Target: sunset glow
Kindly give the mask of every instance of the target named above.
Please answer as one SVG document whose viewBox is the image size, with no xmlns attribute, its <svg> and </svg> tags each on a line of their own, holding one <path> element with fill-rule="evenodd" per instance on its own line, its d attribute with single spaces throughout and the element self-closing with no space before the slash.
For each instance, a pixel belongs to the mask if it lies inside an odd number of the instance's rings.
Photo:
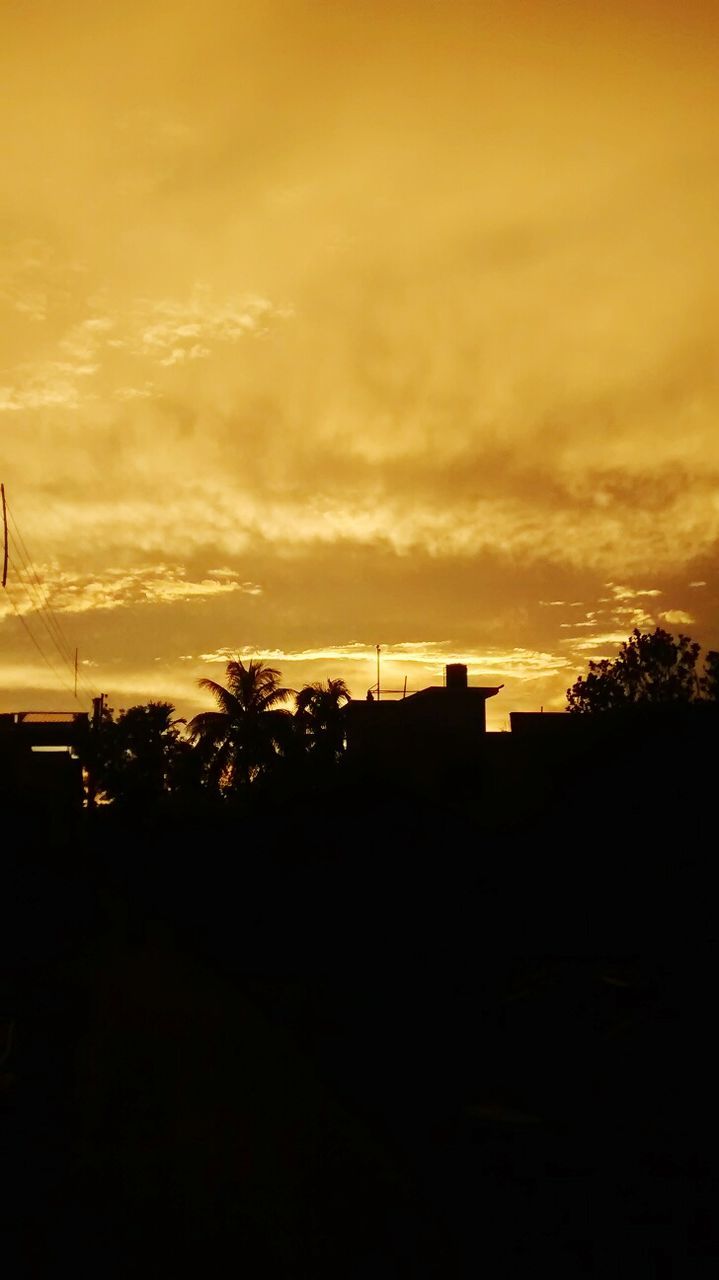
<svg viewBox="0 0 719 1280">
<path fill-rule="evenodd" d="M 719 11 L 705 3 L 416 0 L 232 0 L 86 3 L 82 0 L 30 0 L 2 5 L 0 51 L 4 193 L 0 255 L 0 480 L 89 692 L 107 691 L 112 706 L 167 697 L 187 716 L 206 704 L 197 678 L 220 678 L 228 655 L 256 656 L 281 668 L 286 685 L 341 675 L 359 698 L 375 680 L 377 643 L 388 688 L 440 683 L 446 662 L 466 661 L 472 682 L 506 686 L 488 708 L 489 728 L 506 728 L 508 711 L 556 707 L 589 658 L 613 654 L 634 626 L 664 626 L 719 649 L 717 546 L 719 542 L 719 141 Z M 12 569 L 0 598 L 0 710 L 73 705 L 17 617 L 47 643 L 34 602 Z"/>
</svg>

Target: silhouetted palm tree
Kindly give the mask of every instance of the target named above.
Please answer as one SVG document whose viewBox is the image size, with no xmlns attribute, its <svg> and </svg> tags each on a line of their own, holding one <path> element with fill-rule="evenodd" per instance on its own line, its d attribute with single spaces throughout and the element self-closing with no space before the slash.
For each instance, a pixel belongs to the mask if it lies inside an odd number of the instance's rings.
<svg viewBox="0 0 719 1280">
<path fill-rule="evenodd" d="M 219 707 L 219 711 L 198 713 L 188 724 L 189 737 L 208 755 L 208 779 L 223 792 L 244 785 L 249 785 L 268 772 L 287 748 L 292 729 L 292 714 L 281 705 L 295 691 L 280 686 L 280 671 L 252 659 L 246 666 L 239 658 L 227 663 L 226 674 L 227 687 L 207 678 L 200 679 L 199 686 L 211 693 Z"/>
<path fill-rule="evenodd" d="M 309 751 L 326 763 L 336 763 L 341 756 L 344 746 L 344 726 L 341 710 L 344 703 L 350 701 L 351 696 L 344 679 L 328 679 L 327 683 L 315 682 L 304 686 L 296 696 L 296 718 Z"/>
</svg>

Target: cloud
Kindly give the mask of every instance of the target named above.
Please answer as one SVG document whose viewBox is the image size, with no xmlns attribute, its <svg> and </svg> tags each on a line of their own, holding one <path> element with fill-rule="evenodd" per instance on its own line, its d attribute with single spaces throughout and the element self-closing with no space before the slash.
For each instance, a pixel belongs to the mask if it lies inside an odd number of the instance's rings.
<svg viewBox="0 0 719 1280">
<path fill-rule="evenodd" d="M 678 625 L 688 625 L 695 622 L 694 616 L 683 610 L 677 609 L 673 609 L 661 612 L 659 616 L 667 623 Z"/>
<path fill-rule="evenodd" d="M 166 605 L 239 592 L 253 596 L 261 594 L 262 589 L 258 584 L 240 580 L 237 575 L 224 574 L 220 579 L 211 573 L 199 581 L 187 578 L 184 566 L 157 564 L 131 569 L 107 568 L 99 580 L 90 575 L 65 571 L 54 565 L 39 565 L 42 593 L 35 586 L 27 587 L 31 580 L 26 572 L 20 577 L 11 574 L 10 585 L 17 608 L 23 615 L 37 612 L 38 600 L 47 600 L 57 614 L 77 614 L 99 610 L 126 609 L 140 605 Z M 0 598 L 0 616 L 9 616 L 11 605 L 4 609 Z"/>
<path fill-rule="evenodd" d="M 129 386 L 116 388 L 114 392 L 114 396 L 117 400 L 124 401 L 128 401 L 151 398 L 154 393 L 152 383 L 148 383 L 142 387 L 137 387 Z"/>
<path fill-rule="evenodd" d="M 209 358 L 214 351 L 251 337 L 260 338 L 270 333 L 272 326 L 289 320 L 294 312 L 287 304 L 274 305 L 269 299 L 248 293 L 233 299 L 218 300 L 207 290 L 195 288 L 186 300 L 135 298 L 111 314 L 89 314 L 58 333 L 54 356 L 22 361 L 9 369 L 13 381 L 0 387 L 0 411 L 36 411 L 54 408 L 78 409 L 102 399 L 128 401 L 151 395 L 147 378 L 141 387 L 136 386 L 137 363 L 152 364 L 164 369 Z M 81 380 L 101 374 L 97 387 L 88 392 Z M 80 297 L 77 304 L 86 311 L 93 308 L 92 299 Z M 117 376 L 125 381 L 119 386 L 112 386 Z"/>
<path fill-rule="evenodd" d="M 605 585 L 611 589 L 613 598 L 618 601 L 633 600 L 643 597 L 657 597 L 662 594 L 660 590 L 655 588 L 645 589 L 637 589 L 625 586 L 618 585 L 608 581 Z"/>
<path fill-rule="evenodd" d="M 214 548 L 223 555 L 236 555 L 255 545 L 273 545 L 281 556 L 300 547 L 381 546 L 404 558 L 424 552 L 438 559 L 498 553 L 509 563 L 542 561 L 598 573 L 611 566 L 638 571 L 658 562 L 667 570 L 682 567 L 691 556 L 710 550 L 715 529 L 719 539 L 719 509 L 694 515 L 684 507 L 683 525 L 658 527 L 630 510 L 622 521 L 594 512 L 578 527 L 575 510 L 504 497 L 458 500 L 452 505 L 364 488 L 353 492 L 351 482 L 335 491 L 281 492 L 281 487 L 256 478 L 251 457 L 246 460 L 252 483 L 244 487 L 221 475 L 220 459 L 212 465 L 213 443 L 201 444 L 193 431 L 169 444 L 162 421 L 155 419 L 158 430 L 141 434 L 144 459 L 154 458 L 157 470 L 168 463 L 168 450 L 172 450 L 174 501 L 160 505 L 153 493 L 155 482 L 139 469 L 131 440 L 118 440 L 117 470 L 121 475 L 126 450 L 128 481 L 121 499 L 84 494 L 79 499 L 46 501 L 34 523 L 44 538 L 60 539 L 68 547 L 91 531 L 95 548 L 109 553 L 119 545 L 176 552 L 183 546 Z M 620 602 L 654 597 L 658 589 L 611 586 L 612 598 Z M 204 449 L 209 458 L 203 474 L 197 475 L 198 455 Z"/>
<path fill-rule="evenodd" d="M 85 376 L 85 369 L 80 369 L 69 376 L 49 370 L 44 373 L 37 372 L 28 386 L 0 386 L 0 412 L 18 412 L 51 409 L 74 409 L 80 405 L 80 397 L 75 378 Z"/>
<path fill-rule="evenodd" d="M 3 325 L 3 480 L 21 508 L 21 525 L 44 566 L 55 562 L 69 577 L 62 588 L 105 663 L 137 680 L 158 651 L 214 652 L 233 634 L 279 652 L 324 654 L 342 638 L 415 638 L 507 664 L 510 653 L 584 657 L 578 646 L 645 624 L 695 582 L 692 611 L 701 640 L 719 641 L 714 569 L 719 538 L 719 404 L 716 204 L 717 20 L 710 6 L 659 7 L 650 25 L 631 6 L 501 5 L 366 5 L 236 5 L 224 0 L 174 11 L 127 0 L 121 30 L 104 6 L 93 6 L 79 41 L 56 4 L 29 26 L 15 9 L 5 25 L 0 71 L 17 126 L 4 137 L 4 246 L 0 251 L 0 321 Z M 266 589 L 255 614 L 249 583 Z M 321 662 L 362 663 L 339 651 Z M 207 564 L 232 566 L 227 576 L 210 574 Z M 424 655 L 441 669 L 440 649 Z"/>
<path fill-rule="evenodd" d="M 42 660 L 39 656 L 35 654 L 35 660 L 4 660 L 2 667 L 2 680 L 4 688 L 11 696 L 13 710 L 32 709 L 22 704 L 22 696 L 29 690 L 47 692 L 48 710 L 56 709 L 57 704 L 63 705 L 70 704 L 74 701 L 73 697 L 68 698 L 68 691 L 62 688 L 55 674 Z M 75 710 L 82 709 L 75 704 Z"/>
<path fill-rule="evenodd" d="M 507 676 L 524 681 L 547 678 L 568 666 L 564 656 L 518 648 L 510 650 L 456 650 L 449 642 L 405 641 L 381 647 L 380 661 L 382 669 L 395 669 L 398 665 L 428 669 L 435 667 L 440 678 L 446 664 L 465 663 L 472 678 Z M 198 660 L 207 664 L 225 663 L 230 659 L 239 658 L 244 661 L 258 658 L 267 663 L 304 664 L 323 662 L 368 664 L 376 662 L 376 648 L 359 642 L 353 642 L 342 645 L 325 646 L 302 650 L 268 649 L 260 653 L 250 648 L 241 649 L 221 648 L 213 652 L 197 654 Z M 191 655 L 183 655 L 182 661 L 191 661 Z"/>
<path fill-rule="evenodd" d="M 622 631 L 615 631 L 596 634 L 585 639 L 572 638 L 563 643 L 570 644 L 574 652 L 594 658 L 609 657 L 614 657 L 622 643 L 626 641 L 627 637 L 626 633 Z"/>
</svg>

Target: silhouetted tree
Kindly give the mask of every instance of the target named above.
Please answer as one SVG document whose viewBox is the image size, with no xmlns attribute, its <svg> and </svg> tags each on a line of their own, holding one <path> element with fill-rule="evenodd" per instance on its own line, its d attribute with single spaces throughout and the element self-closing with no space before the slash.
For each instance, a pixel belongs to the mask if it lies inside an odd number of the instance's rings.
<svg viewBox="0 0 719 1280">
<path fill-rule="evenodd" d="M 620 710 L 637 705 L 689 704 L 701 696 L 702 684 L 696 668 L 701 646 L 682 634 L 677 639 L 659 627 L 652 633 L 641 633 L 636 627 L 628 640 L 622 644 L 618 656 L 613 660 L 590 661 L 587 676 L 581 676 L 567 692 L 568 710 L 574 713 L 597 713 Z M 715 688 L 716 655 L 709 653 L 708 658 L 708 673 L 703 679 Z"/>
<path fill-rule="evenodd" d="M 309 753 L 323 764 L 334 764 L 341 758 L 344 747 L 344 726 L 341 710 L 342 706 L 351 699 L 345 680 L 329 678 L 326 683 L 318 682 L 305 685 L 296 696 L 296 718 L 300 733 Z"/>
<path fill-rule="evenodd" d="M 123 803 L 154 803 L 162 796 L 176 792 L 184 783 L 183 766 L 190 751 L 189 743 L 183 739 L 179 727 L 185 722 L 174 718 L 174 706 L 168 702 L 151 702 L 120 711 L 117 721 L 107 712 L 98 731 L 97 751 L 98 755 L 97 779 L 100 790 L 111 800 Z"/>
<path fill-rule="evenodd" d="M 701 690 L 704 697 L 713 702 L 719 702 L 719 652 L 711 650 L 706 655 L 704 666 L 704 674 L 700 681 Z"/>
<path fill-rule="evenodd" d="M 287 751 L 292 735 L 292 713 L 282 705 L 294 692 L 280 685 L 280 672 L 253 659 L 246 665 L 239 659 L 228 661 L 226 669 L 226 687 L 208 678 L 199 680 L 200 687 L 211 693 L 219 707 L 219 711 L 198 713 L 187 726 L 190 738 L 206 756 L 207 778 L 210 785 L 223 793 L 253 783 L 270 772 L 277 759 Z"/>
</svg>

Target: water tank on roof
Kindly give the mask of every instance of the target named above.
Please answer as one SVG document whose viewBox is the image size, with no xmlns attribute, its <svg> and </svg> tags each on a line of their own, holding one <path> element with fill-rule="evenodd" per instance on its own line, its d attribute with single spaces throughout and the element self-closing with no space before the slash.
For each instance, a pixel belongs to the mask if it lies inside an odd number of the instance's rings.
<svg viewBox="0 0 719 1280">
<path fill-rule="evenodd" d="M 446 687 L 449 689 L 467 689 L 468 685 L 468 674 L 466 664 L 455 663 L 446 665 Z"/>
</svg>

